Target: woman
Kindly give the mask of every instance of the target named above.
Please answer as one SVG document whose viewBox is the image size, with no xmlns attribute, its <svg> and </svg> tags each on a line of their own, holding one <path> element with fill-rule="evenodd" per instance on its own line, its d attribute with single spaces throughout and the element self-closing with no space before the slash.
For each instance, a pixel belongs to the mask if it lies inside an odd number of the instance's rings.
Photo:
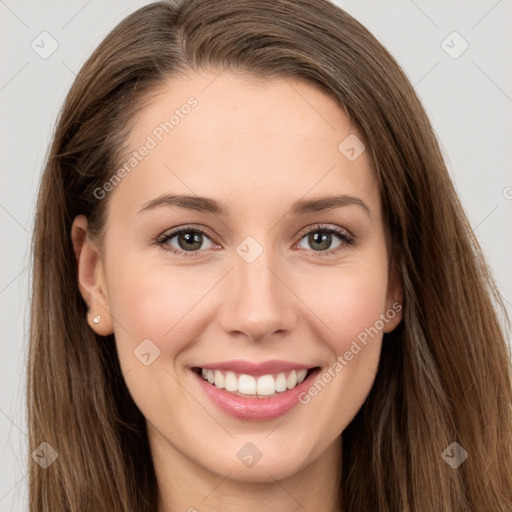
<svg viewBox="0 0 512 512">
<path fill-rule="evenodd" d="M 34 275 L 28 393 L 30 443 L 52 452 L 51 463 L 30 466 L 30 510 L 100 511 L 254 510 L 381 511 L 508 511 L 512 509 L 511 360 L 494 307 L 503 307 L 479 247 L 451 183 L 430 123 L 413 89 L 395 61 L 368 31 L 341 9 L 325 1 L 190 1 L 152 3 L 131 14 L 107 36 L 80 71 L 62 109 L 41 184 L 34 235 Z"/>
</svg>

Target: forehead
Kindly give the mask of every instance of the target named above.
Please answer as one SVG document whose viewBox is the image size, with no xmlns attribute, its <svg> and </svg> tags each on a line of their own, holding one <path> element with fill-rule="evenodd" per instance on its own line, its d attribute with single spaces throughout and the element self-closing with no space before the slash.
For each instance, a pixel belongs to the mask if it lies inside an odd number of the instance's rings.
<svg viewBox="0 0 512 512">
<path fill-rule="evenodd" d="M 314 84 L 293 78 L 252 79 L 232 72 L 192 72 L 164 83 L 149 105 L 144 108 L 129 137 L 129 150 L 124 163 L 128 161 L 131 153 L 146 146 L 145 155 L 138 159 L 114 191 L 114 195 L 130 193 L 134 203 L 140 204 L 164 193 L 170 192 L 214 196 L 226 204 L 248 201 L 277 206 L 276 199 L 291 203 L 301 197 L 337 192 L 365 196 L 367 201 L 377 207 L 377 188 L 367 150 L 353 161 L 343 153 L 347 146 L 345 142 L 364 138 L 337 102 Z"/>
</svg>

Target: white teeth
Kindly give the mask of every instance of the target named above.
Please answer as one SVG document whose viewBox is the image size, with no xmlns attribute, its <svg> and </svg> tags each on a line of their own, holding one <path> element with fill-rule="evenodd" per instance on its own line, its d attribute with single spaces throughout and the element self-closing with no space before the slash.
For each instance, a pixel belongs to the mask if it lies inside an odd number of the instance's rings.
<svg viewBox="0 0 512 512">
<path fill-rule="evenodd" d="M 286 391 L 287 388 L 286 383 L 286 378 L 284 373 L 280 373 L 275 381 L 275 388 L 276 392 L 281 392 Z"/>
<path fill-rule="evenodd" d="M 238 391 L 243 394 L 256 394 L 257 385 L 256 384 L 256 379 L 252 376 L 244 374 L 239 375 Z"/>
<path fill-rule="evenodd" d="M 271 395 L 275 393 L 275 383 L 274 378 L 270 375 L 266 375 L 258 378 L 257 385 L 257 394 L 266 396 L 267 395 Z"/>
<path fill-rule="evenodd" d="M 234 372 L 227 372 L 226 375 L 224 384 L 225 386 L 226 391 L 233 392 L 234 392 L 238 391 L 238 379 L 235 374 Z"/>
<path fill-rule="evenodd" d="M 224 377 L 222 373 L 220 371 L 216 370 L 214 376 L 214 382 L 216 387 L 219 388 L 224 388 Z"/>
<path fill-rule="evenodd" d="M 294 369 L 288 377 L 286 383 L 288 389 L 290 389 L 294 388 L 297 384 L 297 374 Z"/>
<path fill-rule="evenodd" d="M 270 374 L 257 377 L 245 374 L 236 374 L 231 371 L 224 372 L 219 370 L 210 370 L 202 369 L 201 372 L 203 379 L 221 389 L 225 389 L 229 392 L 247 395 L 269 396 L 286 391 L 288 389 L 292 389 L 304 381 L 307 373 L 306 369 L 297 370 L 292 370 L 287 377 L 284 372 L 270 376 Z"/>
</svg>

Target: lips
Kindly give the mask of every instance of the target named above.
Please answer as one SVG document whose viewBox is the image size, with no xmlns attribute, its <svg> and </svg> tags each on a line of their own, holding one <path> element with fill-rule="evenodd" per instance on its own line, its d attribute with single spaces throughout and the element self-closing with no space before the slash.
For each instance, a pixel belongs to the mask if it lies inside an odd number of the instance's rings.
<svg viewBox="0 0 512 512">
<path fill-rule="evenodd" d="M 191 368 L 195 375 L 201 387 L 213 402 L 225 412 L 240 419 L 258 419 L 263 420 L 277 417 L 286 413 L 298 403 L 298 397 L 309 385 L 313 375 L 319 372 L 319 367 L 292 362 L 275 360 L 258 363 L 240 360 L 205 364 Z"/>
</svg>

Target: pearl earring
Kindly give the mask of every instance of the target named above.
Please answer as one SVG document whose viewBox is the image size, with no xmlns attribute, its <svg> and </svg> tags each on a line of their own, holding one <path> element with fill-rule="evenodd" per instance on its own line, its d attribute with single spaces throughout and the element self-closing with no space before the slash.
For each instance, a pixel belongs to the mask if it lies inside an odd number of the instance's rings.
<svg viewBox="0 0 512 512">
<path fill-rule="evenodd" d="M 94 317 L 93 322 L 94 324 L 98 324 L 100 321 L 100 315 L 96 315 L 98 316 Z"/>
</svg>

